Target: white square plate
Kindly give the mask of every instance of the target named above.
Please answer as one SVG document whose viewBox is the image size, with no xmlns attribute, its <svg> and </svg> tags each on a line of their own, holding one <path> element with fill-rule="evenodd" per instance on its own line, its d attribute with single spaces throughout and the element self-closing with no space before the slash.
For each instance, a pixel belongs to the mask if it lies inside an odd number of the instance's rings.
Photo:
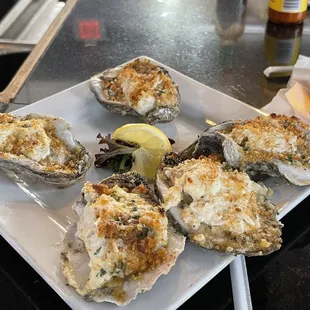
<svg viewBox="0 0 310 310">
<path fill-rule="evenodd" d="M 59 259 L 62 239 L 69 225 L 76 217 L 70 207 L 79 194 L 82 184 L 63 190 L 51 190 L 41 189 L 19 185 L 29 196 L 21 192 L 6 176 L 1 174 L 0 193 L 2 200 L 0 207 L 0 224 L 1 234 L 73 309 L 116 309 L 117 306 L 107 303 L 98 304 L 87 302 L 77 295 L 74 290 L 67 286 L 64 278 L 61 273 Z M 178 151 L 189 145 L 208 125 L 230 119 L 240 119 L 249 118 L 263 113 L 237 100 L 203 85 L 189 78 L 166 66 L 152 60 L 168 70 L 175 82 L 179 85 L 182 100 L 180 116 L 170 123 L 157 126 L 176 142 L 174 149 Z M 167 276 L 161 276 L 151 291 L 138 295 L 137 299 L 122 309 L 148 310 L 167 309 L 176 309 L 216 275 L 235 258 L 231 255 L 217 254 L 187 243 L 186 248 L 171 271 Z M 61 117 L 70 122 L 78 139 L 82 143 L 94 154 L 100 150 L 95 137 L 99 132 L 104 133 L 112 132 L 118 127 L 126 123 L 139 122 L 137 118 L 115 114 L 107 111 L 101 107 L 90 91 L 87 81 L 69 89 L 14 112 L 18 115 L 24 115 L 33 112 Z M 270 178 L 267 183 L 276 191 L 272 199 L 282 210 L 282 215 L 286 214 L 310 193 L 310 187 L 298 188 Z M 87 179 L 93 181 L 99 181 L 109 173 L 105 170 L 93 168 L 89 173 Z M 35 198 L 48 207 L 43 209 L 31 199 Z"/>
</svg>

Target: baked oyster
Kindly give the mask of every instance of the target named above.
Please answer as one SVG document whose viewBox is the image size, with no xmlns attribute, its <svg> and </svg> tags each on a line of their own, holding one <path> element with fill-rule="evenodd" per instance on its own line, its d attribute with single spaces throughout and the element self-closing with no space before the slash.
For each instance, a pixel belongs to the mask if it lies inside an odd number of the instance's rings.
<svg viewBox="0 0 310 310">
<path fill-rule="evenodd" d="M 251 175 L 258 174 L 284 178 L 295 185 L 301 186 L 310 185 L 310 126 L 304 123 L 296 117 L 290 117 L 282 115 L 271 114 L 270 116 L 259 116 L 250 120 L 240 121 L 227 121 L 213 127 L 204 132 L 201 137 L 187 150 L 191 152 L 200 149 L 204 146 L 209 154 L 214 150 L 219 153 L 222 153 L 227 163 L 233 167 L 245 171 Z"/>
<path fill-rule="evenodd" d="M 75 204 L 74 208 L 79 216 L 78 222 L 71 227 L 65 237 L 63 250 L 61 254 L 61 261 L 64 274 L 69 284 L 82 296 L 89 301 L 101 302 L 106 301 L 121 305 L 125 305 L 136 298 L 137 294 L 144 291 L 150 290 L 160 275 L 167 274 L 175 263 L 178 256 L 184 250 L 185 238 L 170 226 L 165 212 L 158 204 L 157 198 L 148 186 L 144 178 L 137 173 L 123 173 L 125 174 L 114 175 L 104 180 L 99 184 L 86 183 L 82 189 L 83 198 Z"/>
<path fill-rule="evenodd" d="M 180 113 L 180 97 L 178 87 L 171 78 L 167 70 L 153 63 L 149 59 L 139 58 L 122 66 L 114 68 L 108 69 L 90 79 L 90 89 L 95 95 L 100 104 L 109 111 L 125 114 L 136 115 L 146 122 L 150 124 L 170 122 Z"/>
<path fill-rule="evenodd" d="M 22 117 L 9 114 L 0 114 L 0 168 L 6 172 L 14 173 L 18 176 L 27 178 L 33 181 L 37 181 L 60 188 L 69 187 L 85 176 L 92 163 L 92 156 L 74 137 L 71 131 L 70 124 L 61 118 L 36 114 L 29 114 Z"/>
<path fill-rule="evenodd" d="M 276 220 L 277 208 L 266 199 L 268 192 L 268 188 L 252 181 L 246 173 L 231 169 L 227 163 L 219 161 L 217 157 L 212 156 L 187 159 L 185 160 L 175 153 L 169 153 L 164 159 L 159 168 L 156 178 L 156 191 L 162 202 L 162 205 L 175 225 L 193 242 L 202 247 L 222 252 L 252 256 L 265 255 L 277 250 L 281 247 L 281 230 L 282 224 Z"/>
</svg>

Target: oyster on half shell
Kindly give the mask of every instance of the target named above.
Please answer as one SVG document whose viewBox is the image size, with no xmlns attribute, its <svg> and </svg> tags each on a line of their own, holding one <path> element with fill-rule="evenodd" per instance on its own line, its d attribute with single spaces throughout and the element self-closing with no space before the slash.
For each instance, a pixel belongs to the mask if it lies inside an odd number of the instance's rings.
<svg viewBox="0 0 310 310">
<path fill-rule="evenodd" d="M 9 173 L 13 172 L 18 176 L 25 177 L 32 181 L 37 181 L 60 188 L 69 187 L 85 176 L 92 163 L 92 156 L 81 143 L 76 140 L 72 133 L 70 124 L 61 118 L 36 114 L 29 114 L 23 117 L 17 116 L 10 114 L 0 114 L 0 168 Z"/>
<path fill-rule="evenodd" d="M 230 166 L 214 157 L 206 157 L 202 156 L 185 160 L 175 153 L 169 153 L 164 159 L 159 168 L 156 178 L 155 185 L 156 191 L 162 202 L 162 205 L 175 225 L 193 242 L 202 247 L 213 250 L 235 254 L 243 254 L 249 256 L 265 255 L 277 250 L 281 247 L 281 230 L 282 224 L 276 220 L 276 207 L 267 200 L 268 188 L 251 180 L 246 173 L 233 170 Z"/>
<path fill-rule="evenodd" d="M 74 208 L 79 216 L 78 222 L 71 227 L 65 236 L 63 250 L 61 254 L 61 261 L 64 274 L 69 284 L 81 295 L 89 301 L 101 302 L 106 301 L 121 305 L 125 305 L 136 298 L 137 294 L 144 291 L 150 290 L 160 275 L 167 274 L 175 263 L 178 256 L 184 250 L 185 238 L 171 227 L 164 211 L 158 204 L 157 198 L 148 186 L 144 178 L 136 173 L 123 173 L 125 174 L 114 175 L 97 184 L 86 183 L 82 191 L 83 195 L 82 199 L 75 204 Z"/>
<path fill-rule="evenodd" d="M 148 59 L 140 58 L 121 66 L 114 68 L 108 69 L 90 79 L 90 89 L 95 95 L 100 104 L 108 110 L 114 112 L 138 116 L 146 122 L 152 124 L 170 122 L 180 113 L 180 97 L 178 87 L 172 79 L 167 70 L 153 63 Z"/>
<path fill-rule="evenodd" d="M 258 174 L 284 178 L 295 185 L 301 186 L 310 185 L 310 126 L 304 123 L 296 117 L 290 117 L 282 115 L 271 114 L 270 116 L 259 116 L 250 120 L 240 121 L 227 121 L 213 127 L 204 132 L 192 146 L 183 152 L 184 157 L 187 152 L 201 153 L 203 146 L 205 149 L 203 154 L 208 155 L 211 153 L 222 153 L 227 163 L 233 167 L 245 171 L 251 175 Z"/>
</svg>

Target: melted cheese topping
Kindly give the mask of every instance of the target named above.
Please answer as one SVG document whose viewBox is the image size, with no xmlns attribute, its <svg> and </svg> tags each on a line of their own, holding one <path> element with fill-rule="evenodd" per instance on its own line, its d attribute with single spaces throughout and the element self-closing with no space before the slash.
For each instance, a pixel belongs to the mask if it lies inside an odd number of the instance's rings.
<svg viewBox="0 0 310 310">
<path fill-rule="evenodd" d="M 153 64 L 148 60 L 138 60 L 128 64 L 124 68 L 113 81 L 104 81 L 105 93 L 108 99 L 112 101 L 123 102 L 124 100 L 127 104 L 141 115 L 144 115 L 153 109 L 158 106 L 169 106 L 177 104 L 177 98 L 178 94 L 177 89 L 170 77 L 159 67 Z"/>
<path fill-rule="evenodd" d="M 169 257 L 166 247 L 168 238 L 167 233 L 168 222 L 165 214 L 158 206 L 154 206 L 141 197 L 141 193 L 145 192 L 146 188 L 142 185 L 139 186 L 130 193 L 116 185 L 112 188 L 102 184 L 96 185 L 86 183 L 83 189 L 84 197 L 87 203 L 82 215 L 78 224 L 77 236 L 84 241 L 87 250 L 89 254 L 90 260 L 89 265 L 91 270 L 86 289 L 94 289 L 99 287 L 115 278 L 124 279 L 130 277 L 136 278 L 142 273 L 155 268 L 165 262 Z M 123 282 L 121 280 L 118 285 L 122 286 Z"/>
<path fill-rule="evenodd" d="M 76 168 L 74 163 L 75 155 L 68 150 L 65 144 L 57 135 L 54 119 L 48 117 L 24 119 L 20 119 L 10 115 L 0 114 L 0 156 L 6 159 L 26 159 L 34 161 L 45 167 L 44 170 L 49 171 L 75 172 Z"/>
<path fill-rule="evenodd" d="M 188 231 L 196 231 L 202 223 L 214 227 L 222 227 L 222 229 L 236 234 L 240 234 L 260 227 L 258 200 L 256 193 L 265 193 L 265 189 L 256 183 L 250 180 L 247 174 L 235 171 L 225 171 L 220 163 L 209 158 L 202 158 L 188 160 L 172 168 L 164 168 L 163 172 L 166 178 L 170 180 L 172 185 L 164 196 L 164 208 L 168 209 L 174 206 L 178 206 L 182 201 L 187 202 L 184 206 L 181 212 L 181 218 L 190 230 Z M 204 236 L 196 236 L 199 238 Z"/>
<path fill-rule="evenodd" d="M 229 135 L 244 151 L 244 162 L 254 162 L 257 160 L 267 160 L 277 159 L 291 163 L 295 163 L 302 162 L 309 165 L 310 155 L 310 139 L 308 135 L 310 127 L 294 117 L 281 116 L 272 114 L 268 117 L 257 117 L 247 122 L 235 125 L 235 126 Z"/>
<path fill-rule="evenodd" d="M 244 147 L 247 149 L 254 149 L 275 153 L 290 152 L 288 153 L 295 152 L 297 148 L 296 144 L 297 138 L 294 134 L 290 133 L 286 133 L 278 128 L 272 127 L 272 130 L 268 130 L 268 128 L 257 128 L 251 124 L 245 128 L 234 128 L 231 135 L 236 143 L 241 144 L 244 142 Z"/>
<path fill-rule="evenodd" d="M 45 132 L 44 127 L 45 124 L 41 121 L 35 119 L 35 122 L 31 121 L 18 121 L 14 123 L 4 124 L 0 124 L 0 151 L 6 153 L 12 153 L 19 156 L 22 155 L 28 158 L 33 160 L 38 161 L 45 158 L 50 155 L 50 146 L 51 140 Z"/>
</svg>

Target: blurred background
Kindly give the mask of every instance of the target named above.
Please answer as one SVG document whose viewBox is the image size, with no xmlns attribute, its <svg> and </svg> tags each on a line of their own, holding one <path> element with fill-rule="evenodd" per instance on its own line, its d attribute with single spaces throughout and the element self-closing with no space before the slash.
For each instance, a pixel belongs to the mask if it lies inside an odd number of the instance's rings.
<svg viewBox="0 0 310 310">
<path fill-rule="evenodd" d="M 293 65 L 299 54 L 310 56 L 310 28 L 309 17 L 301 24 L 285 26 L 268 22 L 268 1 L 242 0 L 125 0 L 70 0 L 66 1 L 48 0 L 1 0 L 0 14 L 0 102 L 8 101 L 20 104 L 28 104 L 53 94 L 87 79 L 92 75 L 108 67 L 114 66 L 141 55 L 147 55 L 209 86 L 254 106 L 260 108 L 267 104 L 281 87 L 285 87 L 289 73 L 266 79 L 262 73 L 265 68 L 271 65 Z M 43 42 L 49 46 L 45 55 L 38 48 L 36 52 L 39 56 L 32 55 L 33 66 L 40 62 L 36 69 L 16 77 L 17 70 L 29 59 L 30 52 Z M 63 20 L 59 26 L 60 31 L 45 37 L 46 31 L 52 27 L 67 6 L 71 6 L 68 17 Z M 24 80 L 11 94 L 1 99 L 1 93 L 5 91 L 14 77 Z"/>
</svg>

